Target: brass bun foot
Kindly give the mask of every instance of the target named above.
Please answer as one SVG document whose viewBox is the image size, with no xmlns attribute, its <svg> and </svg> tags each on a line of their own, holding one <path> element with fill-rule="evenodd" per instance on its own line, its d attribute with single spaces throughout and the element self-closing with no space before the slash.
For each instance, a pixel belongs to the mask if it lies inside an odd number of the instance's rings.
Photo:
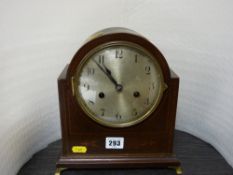
<svg viewBox="0 0 233 175">
<path fill-rule="evenodd" d="M 63 171 L 67 168 L 56 168 L 55 174 L 53 175 L 60 175 L 62 171 Z"/>
<path fill-rule="evenodd" d="M 175 168 L 176 169 L 176 173 L 177 175 L 181 175 L 182 173 L 182 169 L 180 166 Z"/>
<path fill-rule="evenodd" d="M 182 174 L 182 170 L 181 166 L 173 166 L 175 167 L 171 166 L 173 167 L 168 167 L 174 169 L 175 170 L 177 175 L 181 175 Z"/>
</svg>

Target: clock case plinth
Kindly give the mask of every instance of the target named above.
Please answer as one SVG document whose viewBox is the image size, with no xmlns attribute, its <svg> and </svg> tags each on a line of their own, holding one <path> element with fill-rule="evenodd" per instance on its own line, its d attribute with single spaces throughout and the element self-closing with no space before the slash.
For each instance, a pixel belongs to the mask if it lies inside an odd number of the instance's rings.
<svg viewBox="0 0 233 175">
<path fill-rule="evenodd" d="M 65 67 L 58 79 L 58 83 L 60 111 L 62 138 L 62 150 L 61 155 L 57 163 L 57 168 L 129 168 L 160 167 L 176 167 L 180 166 L 180 162 L 175 156 L 173 152 L 173 142 L 177 104 L 179 84 L 179 78 L 169 67 L 164 57 L 156 47 L 145 38 L 130 30 L 120 28 L 113 28 L 110 30 L 103 31 L 98 34 L 91 37 L 78 51 L 74 56 L 70 64 Z M 162 71 L 167 88 L 164 92 L 161 100 L 155 111 L 141 123 L 125 128 L 113 128 L 100 125 L 86 115 L 79 105 L 74 94 L 74 90 L 72 86 L 72 78 L 76 72 L 77 67 L 88 52 L 101 44 L 111 42 L 116 42 L 123 41 L 139 45 L 146 49 L 157 61 Z M 124 137 L 124 149 L 117 150 L 105 149 L 105 137 Z M 87 148 L 87 153 L 72 153 L 72 146 L 83 146 Z"/>
</svg>

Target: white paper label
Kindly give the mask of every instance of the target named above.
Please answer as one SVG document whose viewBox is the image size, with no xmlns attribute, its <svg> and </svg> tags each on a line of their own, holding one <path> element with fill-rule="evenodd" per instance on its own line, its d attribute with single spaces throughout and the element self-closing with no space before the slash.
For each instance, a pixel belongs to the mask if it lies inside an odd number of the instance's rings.
<svg viewBox="0 0 233 175">
<path fill-rule="evenodd" d="M 108 149 L 123 149 L 124 147 L 124 138 L 122 137 L 106 137 L 105 142 L 105 148 Z"/>
</svg>

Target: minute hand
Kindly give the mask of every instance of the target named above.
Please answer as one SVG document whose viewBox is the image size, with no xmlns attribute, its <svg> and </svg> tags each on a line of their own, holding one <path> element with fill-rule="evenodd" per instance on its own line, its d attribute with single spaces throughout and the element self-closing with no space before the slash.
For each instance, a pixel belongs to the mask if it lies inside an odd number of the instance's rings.
<svg viewBox="0 0 233 175">
<path fill-rule="evenodd" d="M 103 67 L 95 60 L 94 61 L 98 67 L 99 67 L 101 71 L 105 73 L 106 76 L 107 74 L 107 76 L 115 86 L 117 88 L 119 85 L 116 80 L 112 77 L 111 72 L 104 64 Z"/>
</svg>

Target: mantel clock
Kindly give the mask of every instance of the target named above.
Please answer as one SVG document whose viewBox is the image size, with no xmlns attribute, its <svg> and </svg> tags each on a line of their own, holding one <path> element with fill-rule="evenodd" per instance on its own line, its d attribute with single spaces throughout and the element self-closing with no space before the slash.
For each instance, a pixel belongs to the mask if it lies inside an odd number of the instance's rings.
<svg viewBox="0 0 233 175">
<path fill-rule="evenodd" d="M 173 153 L 173 141 L 179 82 L 179 78 L 169 67 L 164 57 L 158 49 L 150 42 L 142 36 L 131 30 L 124 28 L 107 28 L 91 36 L 77 52 L 72 59 L 70 64 L 66 66 L 58 79 L 61 124 L 62 136 L 62 152 L 57 164 L 57 175 L 64 168 L 88 168 L 135 168 L 158 167 L 172 167 L 176 169 L 178 174 L 181 173 L 180 163 Z"/>
</svg>

